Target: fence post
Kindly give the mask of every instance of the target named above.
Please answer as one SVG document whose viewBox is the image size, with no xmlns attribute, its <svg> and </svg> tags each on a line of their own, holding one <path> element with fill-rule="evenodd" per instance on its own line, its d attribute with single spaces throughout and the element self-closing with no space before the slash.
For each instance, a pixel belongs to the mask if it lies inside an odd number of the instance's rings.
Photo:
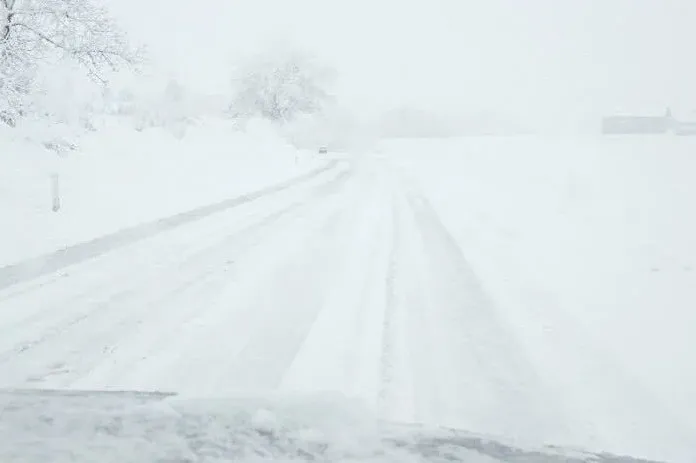
<svg viewBox="0 0 696 463">
<path fill-rule="evenodd" d="M 61 204 L 59 184 L 59 176 L 57 173 L 51 175 L 51 182 L 52 204 L 52 212 L 57 212 L 61 209 Z"/>
</svg>

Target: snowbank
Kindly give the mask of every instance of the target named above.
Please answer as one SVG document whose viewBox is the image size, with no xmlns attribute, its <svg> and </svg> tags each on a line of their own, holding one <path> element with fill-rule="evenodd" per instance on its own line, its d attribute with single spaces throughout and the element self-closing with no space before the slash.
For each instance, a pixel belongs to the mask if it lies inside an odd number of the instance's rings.
<svg viewBox="0 0 696 463">
<path fill-rule="evenodd" d="M 610 462 L 619 463 L 649 463 L 632 459 L 557 448 L 521 448 L 487 437 L 452 430 L 396 425 L 377 421 L 361 403 L 335 394 L 326 394 L 265 398 L 239 398 L 220 400 L 200 400 L 159 393 L 16 390 L 0 392 L 0 405 L 7 405 L 0 417 L 0 429 L 7 438 L 0 441 L 0 457 L 3 461 L 44 462 L 196 461 L 205 462 L 296 462 L 325 461 L 345 463 L 416 463 L 453 461 L 474 463 L 527 462 L 552 463 Z"/>
<path fill-rule="evenodd" d="M 677 448 L 696 434 L 696 290 L 696 184 L 692 176 L 696 169 L 696 139 L 687 137 L 625 137 L 574 139 L 528 137 L 484 138 L 432 141 L 392 141 L 381 148 L 404 173 L 424 189 L 507 321 L 527 349 L 527 354 L 547 384 L 553 385 L 549 400 L 561 403 L 569 418 L 569 442 L 601 448 L 645 455 L 676 455 Z"/>
<path fill-rule="evenodd" d="M 180 138 L 163 129 L 153 128 L 138 132 L 117 118 L 110 118 L 101 130 L 83 135 L 79 142 L 79 149 L 59 156 L 39 144 L 20 139 L 8 129 L 0 132 L 0 213 L 3 217 L 0 232 L 0 266 L 38 255 L 124 228 L 237 195 L 292 177 L 317 165 L 314 153 L 298 151 L 262 124 L 250 124 L 244 133 L 235 131 L 229 122 L 219 119 L 203 120 L 187 128 L 186 135 Z M 52 175 L 58 175 L 61 207 L 58 213 L 52 211 Z"/>
</svg>

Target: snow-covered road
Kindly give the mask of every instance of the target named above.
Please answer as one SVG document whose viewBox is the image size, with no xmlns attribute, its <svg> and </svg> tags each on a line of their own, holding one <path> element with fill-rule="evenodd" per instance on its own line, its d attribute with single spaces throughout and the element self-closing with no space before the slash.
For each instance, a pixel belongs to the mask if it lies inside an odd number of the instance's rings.
<svg viewBox="0 0 696 463">
<path fill-rule="evenodd" d="M 561 379 L 555 383 L 529 359 L 519 337 L 483 287 L 470 263 L 420 189 L 385 157 L 343 159 L 336 167 L 287 189 L 149 237 L 47 275 L 14 284 L 0 291 L 0 387 L 25 388 L 174 391 L 194 397 L 233 397 L 277 393 L 333 391 L 362 399 L 384 419 L 449 426 L 531 442 L 579 445 L 613 443 L 599 437 L 633 433 L 660 438 L 675 431 L 674 442 L 688 442 L 670 416 L 637 389 L 624 392 L 633 400 L 642 400 L 657 423 L 635 423 L 636 416 L 608 421 L 611 427 L 628 423 L 629 429 L 608 429 L 603 436 L 592 435 L 608 422 L 588 424 L 557 400 Z M 617 387 L 628 386 L 627 379 L 603 367 L 600 353 L 597 366 L 579 365 L 580 370 L 605 376 L 585 379 Z M 557 339 L 559 352 L 584 349 L 582 338 Z M 635 449 L 619 447 L 606 450 L 629 453 Z"/>
</svg>

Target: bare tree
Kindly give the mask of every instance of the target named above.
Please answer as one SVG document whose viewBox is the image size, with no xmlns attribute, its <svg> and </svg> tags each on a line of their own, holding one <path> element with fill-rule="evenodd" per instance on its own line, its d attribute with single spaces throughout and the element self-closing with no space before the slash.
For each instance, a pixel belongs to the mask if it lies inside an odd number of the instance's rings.
<svg viewBox="0 0 696 463">
<path fill-rule="evenodd" d="M 74 60 L 82 65 L 90 77 L 100 82 L 106 82 L 105 73 L 109 70 L 117 70 L 123 66 L 134 66 L 141 58 L 141 51 L 130 47 L 123 32 L 118 28 L 105 9 L 89 0 L 0 0 L 0 100 L 4 100 L 5 111 L 18 108 L 21 114 L 20 98 L 30 90 L 37 65 L 66 58 Z"/>
</svg>

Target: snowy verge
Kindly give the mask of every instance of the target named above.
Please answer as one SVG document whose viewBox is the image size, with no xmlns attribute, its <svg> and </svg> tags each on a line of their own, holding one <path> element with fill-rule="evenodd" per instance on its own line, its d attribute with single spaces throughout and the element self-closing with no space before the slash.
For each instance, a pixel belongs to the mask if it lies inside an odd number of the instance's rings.
<svg viewBox="0 0 696 463">
<path fill-rule="evenodd" d="M 201 220 L 212 215 L 217 214 L 296 187 L 305 185 L 313 180 L 322 179 L 322 174 L 336 174 L 337 161 L 333 160 L 304 174 L 296 176 L 286 181 L 244 194 L 202 206 L 170 216 L 123 229 L 35 258 L 0 267 L 0 290 L 17 283 L 54 272 L 64 267 L 85 261 L 127 245 L 142 241 L 172 229 Z"/>
<path fill-rule="evenodd" d="M 19 139 L 6 129 L 0 132 L 0 210 L 2 225 L 0 229 L 0 265 L 9 264 L 89 240 L 116 231 L 216 202 L 273 184 L 307 172 L 321 164 L 313 152 L 298 150 L 282 140 L 268 128 L 251 124 L 244 133 L 234 130 L 230 122 L 213 119 L 201 121 L 188 129 L 185 136 L 178 138 L 163 129 L 154 128 L 139 132 L 122 124 L 115 118 L 101 130 L 84 135 L 79 142 L 79 149 L 60 156 L 38 144 Z M 53 212 L 52 183 L 54 175 L 59 179 L 60 211 Z"/>
</svg>

